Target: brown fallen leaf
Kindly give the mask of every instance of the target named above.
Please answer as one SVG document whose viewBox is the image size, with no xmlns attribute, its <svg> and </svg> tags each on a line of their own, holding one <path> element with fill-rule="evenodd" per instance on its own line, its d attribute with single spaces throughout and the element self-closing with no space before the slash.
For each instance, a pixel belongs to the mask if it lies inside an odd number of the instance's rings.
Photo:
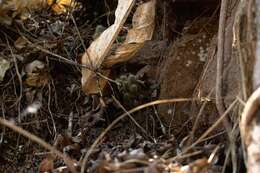
<svg viewBox="0 0 260 173">
<path fill-rule="evenodd" d="M 2 0 L 4 1 L 0 1 L 0 23 L 10 25 L 12 22 L 13 18 L 17 17 L 18 15 L 21 19 L 25 19 L 29 16 L 28 14 L 30 11 L 35 10 L 46 8 L 47 6 L 46 0 Z"/>
<path fill-rule="evenodd" d="M 19 37 L 15 42 L 14 44 L 15 48 L 19 50 L 25 48 L 27 46 L 28 42 L 24 37 Z"/>
<path fill-rule="evenodd" d="M 115 20 L 114 24 L 109 27 L 95 40 L 92 43 L 85 53 L 82 58 L 82 64 L 85 64 L 91 66 L 94 70 L 99 68 L 107 54 L 112 46 L 112 45 L 123 26 L 133 6 L 135 1 L 133 0 L 118 0 L 118 4 L 117 8 L 115 12 Z M 97 93 L 99 92 L 99 88 L 104 88 L 104 86 L 99 85 L 99 87 L 96 83 L 98 82 L 92 80 L 95 79 L 96 74 L 89 70 L 85 68 L 83 69 L 82 70 L 82 81 L 83 91 L 87 94 Z M 106 83 L 104 82 L 100 82 L 101 85 L 101 83 Z"/>
<path fill-rule="evenodd" d="M 50 79 L 50 75 L 46 69 L 46 65 L 42 62 L 38 60 L 36 60 L 30 63 L 25 66 L 24 71 L 26 74 L 26 78 L 24 82 L 24 84 L 28 85 L 29 86 L 36 87 L 40 87 L 45 85 L 49 83 Z"/>
<path fill-rule="evenodd" d="M 47 3 L 56 14 L 60 14 L 65 13 L 69 10 L 68 9 L 72 8 L 76 6 L 76 2 L 73 0 L 47 0 Z"/>
<path fill-rule="evenodd" d="M 0 55 L 0 82 L 3 80 L 6 72 L 11 66 L 9 61 L 8 61 L 2 57 Z"/>
<path fill-rule="evenodd" d="M 30 15 L 31 12 L 34 11 L 44 9 L 48 7 L 51 7 L 52 11 L 57 14 L 61 14 L 66 12 L 70 9 L 76 7 L 77 3 L 73 0 L 1 0 L 0 3 L 0 23 L 8 25 L 11 25 L 14 18 L 18 17 L 22 20 L 26 20 Z"/>
<path fill-rule="evenodd" d="M 49 82 L 49 75 L 45 70 L 44 72 L 36 73 L 31 73 L 27 74 L 27 78 L 25 79 L 24 84 L 32 87 L 41 87 L 48 84 Z"/>
<path fill-rule="evenodd" d="M 139 49 L 142 48 L 145 42 L 152 39 L 155 23 L 155 0 L 152 0 L 139 6 L 134 14 L 132 21 L 132 26 L 134 27 L 130 30 L 128 32 L 126 39 L 122 45 L 118 47 L 113 55 L 106 57 L 104 64 L 105 67 L 110 67 L 116 63 L 128 61 L 131 57 L 132 58 Z"/>
<path fill-rule="evenodd" d="M 52 154 L 49 154 L 46 158 L 42 160 L 39 166 L 39 171 L 40 173 L 49 172 L 53 170 L 54 168 L 54 158 Z"/>
<path fill-rule="evenodd" d="M 85 82 L 84 88 L 83 89 L 85 93 L 90 94 L 99 93 L 99 91 L 101 91 L 105 88 L 107 81 L 102 78 L 94 73 L 93 72 L 89 72 L 84 74 L 84 78 L 88 78 L 87 79 L 88 82 Z M 106 70 L 101 70 L 101 74 L 108 77 L 111 71 L 108 69 Z"/>
<path fill-rule="evenodd" d="M 132 29 L 129 30 L 125 41 L 115 49 L 115 51 L 108 55 L 108 51 L 111 49 L 112 45 L 119 33 L 125 20 L 129 13 L 129 11 L 133 5 L 133 1 L 128 1 L 127 5 L 124 0 L 119 2 L 116 13 L 116 20 L 114 24 L 103 32 L 91 45 L 83 56 L 82 61 L 83 64 L 91 65 L 95 69 L 99 68 L 101 64 L 105 67 L 110 67 L 117 63 L 124 62 L 132 58 L 135 54 L 144 44 L 144 42 L 151 39 L 153 34 L 154 29 L 155 7 L 155 0 L 151 0 L 138 6 L 137 10 L 134 14 L 132 22 Z M 94 94 L 100 92 L 99 88 L 103 89 L 105 87 L 107 80 L 101 77 L 99 81 L 102 86 L 98 87 L 97 82 L 93 81 L 95 78 L 95 74 L 89 70 L 83 68 L 82 73 L 82 83 L 83 91 L 87 94 Z"/>
</svg>

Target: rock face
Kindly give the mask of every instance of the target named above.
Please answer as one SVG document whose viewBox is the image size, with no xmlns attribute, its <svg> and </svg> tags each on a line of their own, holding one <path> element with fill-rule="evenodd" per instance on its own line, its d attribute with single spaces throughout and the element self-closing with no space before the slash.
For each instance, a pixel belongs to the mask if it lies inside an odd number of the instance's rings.
<svg viewBox="0 0 260 173">
<path fill-rule="evenodd" d="M 216 49 L 217 41 L 217 34 L 218 24 L 207 21 L 210 18 L 200 18 L 187 27 L 186 33 L 178 40 L 173 43 L 172 51 L 166 59 L 162 68 L 163 70 L 160 77 L 161 82 L 160 99 L 171 98 L 196 98 L 207 97 L 211 92 L 210 104 L 203 113 L 201 119 L 205 125 L 211 125 L 219 116 L 215 108 L 215 92 L 217 69 Z M 233 28 L 234 18 L 229 16 L 225 32 L 224 57 L 223 84 L 222 88 L 224 103 L 227 108 L 241 92 L 241 74 L 238 55 L 232 46 L 233 42 Z M 202 106 L 197 103 L 179 103 L 174 105 L 161 105 L 159 108 L 159 112 L 162 118 L 169 125 L 171 124 L 172 129 L 180 129 L 184 126 L 190 129 L 186 124 L 192 124 L 187 122 L 193 122 L 198 113 L 198 109 Z M 235 16 L 233 10 L 230 14 L 230 16 Z"/>
<path fill-rule="evenodd" d="M 179 39 L 174 42 L 171 50 L 168 56 L 163 64 L 161 73 L 160 78 L 161 85 L 160 86 L 160 99 L 175 98 L 193 98 L 195 88 L 198 86 L 201 74 L 211 55 L 215 48 L 215 46 L 211 43 L 216 32 L 217 24 L 210 24 L 209 18 L 201 18 L 194 23 L 188 24 L 184 29 L 185 34 Z M 159 111 L 161 116 L 168 125 L 171 125 L 175 129 L 180 129 L 187 120 L 191 118 L 190 111 L 190 103 L 181 103 L 174 105 L 163 105 L 159 106 Z"/>
</svg>

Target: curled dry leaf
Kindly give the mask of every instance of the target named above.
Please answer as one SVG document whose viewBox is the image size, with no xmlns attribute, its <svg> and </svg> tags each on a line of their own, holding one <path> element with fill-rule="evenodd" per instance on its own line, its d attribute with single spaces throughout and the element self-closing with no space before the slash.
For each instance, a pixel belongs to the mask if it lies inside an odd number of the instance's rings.
<svg viewBox="0 0 260 173">
<path fill-rule="evenodd" d="M 181 169 L 182 172 L 185 173 L 207 173 L 210 165 L 209 164 L 207 159 L 205 158 L 201 158 L 203 159 L 199 159 L 193 162 L 188 165 L 183 166 Z"/>
<path fill-rule="evenodd" d="M 24 71 L 26 74 L 26 78 L 24 82 L 26 85 L 36 87 L 40 87 L 44 85 L 48 84 L 50 76 L 47 70 L 46 71 L 46 66 L 42 61 L 36 60 L 30 63 L 25 66 Z"/>
<path fill-rule="evenodd" d="M 19 37 L 15 42 L 14 44 L 15 48 L 19 50 L 25 48 L 27 45 L 28 44 L 27 40 L 23 37 Z"/>
<path fill-rule="evenodd" d="M 117 8 L 115 12 L 115 20 L 114 24 L 109 27 L 95 40 L 92 43 L 85 53 L 82 58 L 82 64 L 85 64 L 90 66 L 94 69 L 98 69 L 102 63 L 105 57 L 112 46 L 112 45 L 123 26 L 133 6 L 135 1 L 133 0 L 118 0 L 118 4 Z M 87 69 L 84 68 L 82 71 L 82 79 L 83 91 L 88 94 L 94 93 L 98 93 L 99 92 L 99 88 L 103 89 L 105 85 L 103 85 L 99 87 L 96 83 L 96 74 Z"/>
<path fill-rule="evenodd" d="M 39 166 L 39 172 L 42 173 L 52 171 L 54 168 L 54 157 L 52 155 L 48 155 L 45 159 L 42 160 Z"/>
<path fill-rule="evenodd" d="M 46 8 L 50 6 L 53 12 L 57 14 L 65 13 L 66 12 L 70 9 L 76 7 L 77 3 L 73 0 L 3 0 L 1 1 L 0 2 L 0 23 L 8 25 L 12 25 L 11 24 L 14 18 L 18 16 L 20 19 L 24 20 L 28 18 L 31 11 L 40 10 Z"/>
<path fill-rule="evenodd" d="M 28 16 L 28 12 L 32 10 L 36 10 L 41 9 L 46 7 L 46 0 L 3 0 L 1 4 L 0 2 L 0 23 L 9 25 L 12 23 L 13 17 L 14 19 L 17 15 L 18 16 L 22 19 L 28 18 L 25 16 Z"/>
<path fill-rule="evenodd" d="M 10 62 L 5 59 L 1 57 L 0 58 L 0 83 L 2 81 L 4 77 L 6 72 L 10 67 Z"/>
<path fill-rule="evenodd" d="M 121 44 L 112 52 L 108 56 L 108 53 L 112 46 L 112 44 L 122 28 L 122 26 L 130 11 L 133 5 L 134 1 L 130 0 L 126 4 L 124 0 L 119 1 L 118 6 L 116 12 L 116 19 L 115 23 L 103 32 L 91 45 L 83 56 L 82 59 L 82 63 L 92 66 L 94 70 L 95 69 L 99 68 L 102 63 L 102 66 L 110 68 L 112 66 L 117 63 L 124 62 L 128 60 L 133 57 L 138 50 L 143 46 L 145 41 L 151 40 L 153 33 L 154 29 L 155 7 L 155 0 L 150 1 L 140 5 L 134 14 L 132 22 L 132 29 L 129 30 L 125 41 Z M 99 80 L 100 86 L 96 85 L 95 78 L 96 74 L 86 69 L 82 69 L 82 83 L 83 89 L 86 94 L 92 94 L 97 93 L 104 88 L 107 81 L 103 78 Z M 105 73 L 109 74 L 108 69 Z"/>
<path fill-rule="evenodd" d="M 240 124 L 240 129 L 241 137 L 246 146 L 248 146 L 249 145 L 251 141 L 251 137 L 250 133 L 251 129 L 252 131 L 253 121 L 256 117 L 257 113 L 258 108 L 259 110 L 260 104 L 260 86 L 250 97 L 247 102 L 245 106 L 241 117 Z"/>
<path fill-rule="evenodd" d="M 260 125 L 259 121 L 260 95 L 260 87 L 257 88 L 249 98 L 245 106 L 241 117 L 240 124 L 240 128 L 241 138 L 244 145 L 247 156 L 247 163 L 248 173 L 252 173 L 259 172 L 260 168 L 259 166 L 260 164 L 259 158 L 260 152 L 259 148 L 260 146 Z"/>
<path fill-rule="evenodd" d="M 155 12 L 155 0 L 151 1 L 139 6 L 136 11 L 133 17 L 132 24 L 133 28 L 129 30 L 125 40 L 123 44 L 119 46 L 113 54 L 105 58 L 104 65 L 106 67 L 110 67 L 115 64 L 117 63 L 124 62 L 128 60 L 133 57 L 138 50 L 143 47 L 145 41 L 151 40 L 152 39 L 155 23 L 154 24 Z"/>
<path fill-rule="evenodd" d="M 58 14 L 66 13 L 69 10 L 67 9 L 74 8 L 76 6 L 76 2 L 73 0 L 47 0 L 47 2 L 48 4 L 55 13 Z"/>
<path fill-rule="evenodd" d="M 27 73 L 31 73 L 39 71 L 37 70 L 42 70 L 46 67 L 45 66 L 44 62 L 37 60 L 34 61 L 30 63 L 25 66 L 25 72 Z"/>
</svg>

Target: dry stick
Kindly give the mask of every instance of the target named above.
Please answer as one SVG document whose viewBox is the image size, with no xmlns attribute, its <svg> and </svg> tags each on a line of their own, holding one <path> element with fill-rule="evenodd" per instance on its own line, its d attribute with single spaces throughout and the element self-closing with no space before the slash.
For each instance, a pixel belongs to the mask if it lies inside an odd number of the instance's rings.
<svg viewBox="0 0 260 173">
<path fill-rule="evenodd" d="M 12 49 L 7 38 L 7 35 L 6 37 L 6 41 L 11 54 L 13 58 L 16 72 L 19 82 L 20 86 L 19 86 L 20 88 L 19 93 L 19 97 L 16 102 L 17 104 L 18 102 L 18 122 L 21 123 L 21 106 L 20 102 L 22 98 L 23 89 L 22 84 L 22 78 L 20 73 L 19 70 L 17 63 L 16 57 L 15 57 Z"/>
<path fill-rule="evenodd" d="M 229 0 L 222 0 L 221 2 L 220 17 L 219 21 L 218 38 L 218 42 L 217 61 L 217 68 L 216 87 L 216 106 L 218 111 L 221 116 L 225 111 L 224 101 L 222 93 L 223 91 L 223 75 L 224 55 L 225 36 L 226 22 L 228 8 L 228 4 Z M 237 164 L 235 154 L 236 156 L 235 149 L 235 144 L 234 139 L 231 133 L 232 131 L 232 126 L 229 120 L 229 116 L 226 116 L 223 121 L 223 124 L 227 132 L 229 138 L 229 142 L 232 148 L 231 153 L 233 172 L 236 172 L 237 168 Z"/>
<path fill-rule="evenodd" d="M 33 46 L 37 49 L 45 53 L 54 57 L 57 57 L 55 58 L 50 57 L 50 59 L 54 60 L 55 61 L 63 62 L 69 64 L 86 69 L 107 80 L 116 84 L 118 84 L 115 80 L 111 79 L 108 77 L 97 71 L 93 70 L 93 67 L 85 64 L 80 64 L 71 60 L 68 59 L 60 55 L 54 53 L 46 49 L 41 46 L 35 44 L 30 41 L 23 35 L 21 35 L 22 38 L 26 40 L 27 43 Z M 86 55 L 89 56 L 87 52 L 86 51 Z M 59 59 L 56 59 L 57 58 Z"/>
<path fill-rule="evenodd" d="M 3 127 L 0 139 L 0 144 L 2 144 L 4 140 L 3 141 L 5 133 L 6 129 L 7 128 Z M 1 106 L 3 119 L 5 119 L 5 114 L 4 103 L 2 103 Z"/>
<path fill-rule="evenodd" d="M 222 123 L 226 117 L 235 105 L 237 103 L 237 99 L 235 99 L 229 107 L 222 115 L 208 130 L 202 134 L 200 138 L 195 141 L 191 146 L 185 149 L 182 153 L 183 154 L 187 153 L 188 151 L 198 144 L 202 142 L 204 138 L 210 134 L 220 123 Z M 170 160 L 174 160 L 179 158 L 181 156 L 177 156 L 175 157 L 170 159 Z"/>
<path fill-rule="evenodd" d="M 236 13 L 234 26 L 233 29 L 233 37 L 234 37 L 233 41 L 234 43 L 237 47 L 238 54 L 239 60 L 240 73 L 241 77 L 241 81 L 242 85 L 241 84 L 242 90 L 242 98 L 244 101 L 247 100 L 247 88 L 246 83 L 247 85 L 246 79 L 246 75 L 244 63 L 242 51 L 242 48 L 240 40 L 241 32 L 240 26 L 242 22 L 241 23 L 241 19 L 243 14 L 244 4 L 246 3 L 240 3 L 239 7 Z"/>
<path fill-rule="evenodd" d="M 215 148 L 211 154 L 208 159 L 208 163 L 211 164 L 213 163 L 211 162 L 213 162 L 217 152 L 219 151 L 220 147 L 219 145 L 215 147 Z"/>
<path fill-rule="evenodd" d="M 192 158 L 190 157 L 195 156 L 203 153 L 201 152 L 203 151 L 195 151 L 190 153 L 184 154 L 175 159 L 178 160 L 182 160 L 188 158 Z"/>
<path fill-rule="evenodd" d="M 129 111 L 128 112 L 121 115 L 117 118 L 102 132 L 91 146 L 84 157 L 82 162 L 81 173 L 85 173 L 84 172 L 88 159 L 92 152 L 98 144 L 108 132 L 108 131 L 112 129 L 112 127 L 118 123 L 119 121 L 128 116 L 128 114 L 130 114 L 138 111 L 151 106 L 155 105 L 171 103 L 182 102 L 192 101 L 196 99 L 184 98 L 179 98 L 177 99 L 171 99 L 159 100 L 153 101 L 149 103 L 144 104 L 134 108 Z"/>
<path fill-rule="evenodd" d="M 51 101 L 51 91 L 52 93 L 50 84 L 48 84 L 49 93 L 48 94 L 48 101 L 47 106 L 48 104 L 47 108 L 48 106 L 48 110 L 50 114 L 53 125 L 54 135 L 55 138 L 57 134 L 57 132 L 56 126 L 53 114 L 51 110 L 51 105 L 50 107 Z"/>
<path fill-rule="evenodd" d="M 225 171 L 230 159 L 229 159 L 231 151 L 231 150 L 230 146 L 226 152 L 226 157 L 224 161 L 224 163 L 222 167 L 222 172 L 220 173 L 225 173 Z"/>
<path fill-rule="evenodd" d="M 228 0 L 222 0 L 221 2 L 220 17 L 219 22 L 218 37 L 218 41 L 217 60 L 217 68 L 216 87 L 216 106 L 220 115 L 221 115 L 225 112 L 225 108 L 223 100 L 222 92 L 223 84 L 223 65 L 224 53 L 225 33 L 226 20 L 228 7 Z M 230 132 L 231 128 L 231 125 L 228 119 L 228 117 L 225 117 L 224 121 L 223 119 L 223 124 L 227 131 L 228 132 Z"/>
<path fill-rule="evenodd" d="M 154 111 L 155 115 L 158 120 L 163 134 L 166 135 L 166 130 L 165 126 L 164 126 L 162 121 L 155 106 L 153 106 Z"/>
<path fill-rule="evenodd" d="M 74 168 L 73 162 L 70 158 L 59 151 L 38 137 L 25 130 L 20 127 L 17 126 L 9 121 L 6 120 L 0 117 L 0 124 L 11 129 L 16 132 L 33 141 L 37 143 L 43 147 L 47 149 L 51 152 L 55 154 L 62 159 L 63 159 L 66 164 L 72 173 L 76 173 L 75 166 Z"/>
<path fill-rule="evenodd" d="M 201 139 L 201 142 L 205 142 L 209 140 L 217 137 L 226 133 L 226 131 L 223 131 L 218 133 L 203 139 L 202 141 Z"/>
<path fill-rule="evenodd" d="M 198 126 L 200 119 L 205 108 L 208 102 L 209 101 L 204 101 L 203 105 L 201 107 L 197 116 L 196 117 L 194 124 L 192 128 L 192 130 L 190 134 L 190 138 L 192 139 L 191 141 L 193 142 L 195 132 Z M 209 94 L 208 94 L 206 98 L 212 97 L 211 96 L 211 95 L 213 92 L 214 88 L 212 89 L 211 90 Z"/>
<path fill-rule="evenodd" d="M 144 133 L 152 140 L 153 140 L 153 139 L 141 125 L 133 118 L 130 114 L 123 106 L 113 95 L 112 97 L 113 99 L 116 103 L 127 115 L 134 123 L 139 129 L 140 127 L 140 130 Z"/>
<path fill-rule="evenodd" d="M 248 172 L 259 172 L 256 170 L 258 170 L 257 166 L 259 161 L 258 156 L 258 142 L 256 137 L 254 136 L 258 136 L 257 132 L 259 131 L 255 130 L 258 124 L 257 120 L 259 115 L 260 101 L 260 87 L 257 88 L 249 98 L 245 106 L 241 117 L 240 124 L 240 131 L 241 135 L 242 145 L 244 149 L 245 164 L 248 169 Z"/>
<path fill-rule="evenodd" d="M 257 111 L 260 105 L 260 86 L 249 98 L 245 106 L 241 117 L 240 124 L 241 137 L 243 142 L 247 145 L 249 144 L 250 140 L 250 135 L 248 134 L 250 131 L 250 126 L 256 115 L 256 111 Z"/>
<path fill-rule="evenodd" d="M 84 41 L 81 36 L 80 32 L 78 28 L 75 20 L 73 15 L 71 14 L 70 13 L 71 17 L 71 18 L 75 27 L 77 34 L 79 38 L 84 49 L 88 59 L 89 63 L 90 61 L 90 66 L 93 70 L 94 69 L 92 60 L 91 59 L 88 52 L 87 51 L 86 47 L 84 43 Z"/>
<path fill-rule="evenodd" d="M 111 79 L 108 77 L 97 71 L 94 71 L 92 67 L 85 64 L 80 64 L 71 60 L 68 59 L 60 55 L 54 53 L 40 46 L 34 44 L 30 42 L 27 42 L 31 44 L 36 48 L 43 52 L 53 56 L 54 57 L 58 58 L 59 59 L 51 58 L 51 57 L 49 58 L 55 61 L 61 60 L 66 63 L 80 67 L 87 69 L 99 76 L 107 80 L 116 84 L 118 84 L 115 80 Z"/>
<path fill-rule="evenodd" d="M 214 45 L 214 47 L 212 51 L 209 59 L 205 65 L 204 66 L 203 73 L 201 75 L 197 85 L 196 86 L 194 90 L 195 91 L 199 91 L 200 86 L 201 87 L 203 79 L 204 80 L 207 73 L 210 65 L 214 59 L 214 58 L 216 54 L 216 45 Z M 199 111 L 198 115 L 197 115 L 193 126 L 192 131 L 190 134 L 190 140 L 191 138 L 190 142 L 193 142 L 194 138 L 195 131 L 198 125 L 199 119 L 200 121 L 200 116 L 201 116 L 207 103 L 207 101 L 205 101 Z M 210 98 L 212 94 L 215 89 L 215 88 L 216 87 L 212 88 L 210 92 L 206 97 L 206 98 Z M 193 95 L 195 96 L 195 92 Z M 200 94 L 199 97 L 201 97 Z"/>
</svg>

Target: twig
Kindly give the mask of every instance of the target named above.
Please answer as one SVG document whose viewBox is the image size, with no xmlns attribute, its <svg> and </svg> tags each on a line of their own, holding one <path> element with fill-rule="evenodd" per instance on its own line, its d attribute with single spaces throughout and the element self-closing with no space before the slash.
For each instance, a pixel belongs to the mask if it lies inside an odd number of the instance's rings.
<svg viewBox="0 0 260 173">
<path fill-rule="evenodd" d="M 85 168 L 89 157 L 92 153 L 92 152 L 98 144 L 103 138 L 112 128 L 115 124 L 116 125 L 119 121 L 128 116 L 128 114 L 126 113 L 124 113 L 117 118 L 102 132 L 91 146 L 84 157 L 82 163 L 81 169 L 81 173 L 84 173 Z M 158 100 L 148 103 L 144 104 L 134 108 L 127 112 L 130 113 L 130 114 L 138 111 L 143 109 L 154 105 L 165 104 L 169 103 L 184 102 L 192 101 L 195 99 L 185 98 L 180 98 L 176 99 L 172 99 Z"/>
<path fill-rule="evenodd" d="M 19 98 L 18 98 L 16 103 L 18 103 L 18 122 L 21 123 L 21 107 L 20 102 L 22 98 L 23 87 L 22 84 L 22 78 L 20 73 L 19 70 L 17 63 L 16 57 L 14 55 L 11 47 L 7 38 L 7 35 L 6 37 L 7 45 L 10 51 L 13 58 L 16 72 L 19 82 L 20 86 L 19 94 Z"/>
<path fill-rule="evenodd" d="M 127 115 L 134 123 L 143 133 L 144 133 L 152 140 L 154 139 L 148 134 L 150 133 L 146 133 L 148 132 L 135 120 L 131 115 L 123 106 L 113 95 L 112 97 L 113 99 L 116 103 Z"/>
<path fill-rule="evenodd" d="M 82 38 L 78 28 L 75 20 L 73 15 L 71 14 L 70 13 L 71 17 L 71 18 L 75 27 L 77 34 L 79 38 L 84 49 L 87 56 L 88 60 L 90 62 L 90 66 L 93 70 L 94 68 L 93 63 L 87 51 L 87 49 L 84 43 L 84 40 Z"/>
<path fill-rule="evenodd" d="M 73 113 L 72 111 L 69 115 L 68 126 L 67 132 L 70 138 L 71 136 L 72 138 L 72 134 L 73 120 Z"/>
<path fill-rule="evenodd" d="M 250 126 L 256 115 L 256 111 L 257 111 L 260 105 L 260 87 L 249 97 L 248 101 L 247 101 L 242 114 L 240 124 L 240 129 L 242 141 L 247 145 L 250 143 L 250 135 L 248 134 L 250 131 Z"/>
<path fill-rule="evenodd" d="M 51 58 L 51 57 L 49 58 L 55 61 L 59 61 L 61 60 L 66 63 L 77 66 L 83 68 L 87 69 L 92 72 L 101 77 L 102 78 L 103 78 L 111 82 L 118 84 L 115 80 L 111 79 L 108 77 L 97 71 L 94 71 L 92 67 L 85 64 L 80 64 L 71 60 L 68 59 L 64 57 L 54 53 L 40 46 L 34 44 L 30 42 L 28 42 L 36 47 L 34 48 L 36 48 L 42 51 L 43 52 L 53 56 L 53 57 L 57 57 L 55 58 Z M 56 59 L 57 58 L 59 59 Z"/>
<path fill-rule="evenodd" d="M 72 173 L 76 173 L 76 171 L 73 162 L 70 158 L 59 151 L 38 137 L 25 130 L 20 127 L 17 126 L 9 121 L 6 120 L 0 117 L 0 124 L 11 129 L 16 132 L 33 141 L 37 143 L 43 147 L 49 150 L 53 153 L 55 154 L 62 159 L 63 159 L 66 164 L 69 168 Z"/>
<path fill-rule="evenodd" d="M 50 84 L 48 84 L 48 88 L 49 92 L 48 97 L 48 105 L 47 103 L 48 107 L 48 110 L 50 114 L 53 125 L 54 137 L 56 137 L 57 133 L 55 122 L 54 117 L 52 113 L 50 105 L 51 103 L 51 91 L 52 93 Z"/>
<path fill-rule="evenodd" d="M 3 127 L 0 139 L 0 144 L 4 143 L 3 142 L 4 137 L 6 129 L 4 128 L 6 127 Z M 1 106 L 3 119 L 5 119 L 5 114 L 4 103 L 2 103 Z"/>
<path fill-rule="evenodd" d="M 200 138 L 196 140 L 193 144 L 185 149 L 182 153 L 183 154 L 187 153 L 188 151 L 198 144 L 202 142 L 204 138 L 210 134 L 221 122 L 222 124 L 222 122 L 233 108 L 237 102 L 237 99 L 235 99 L 226 111 L 221 116 L 207 131 L 202 134 Z M 173 160 L 181 156 L 177 156 L 171 159 L 172 160 Z"/>
<path fill-rule="evenodd" d="M 222 92 L 223 84 L 223 67 L 224 53 L 225 33 L 226 19 L 227 15 L 228 5 L 229 0 L 222 0 L 221 2 L 220 17 L 219 22 L 218 37 L 218 41 L 217 60 L 217 68 L 216 87 L 216 106 L 220 115 L 221 115 L 225 112 L 225 108 L 223 100 Z M 229 121 L 228 117 L 225 117 L 224 121 L 223 119 L 223 124 L 227 131 L 229 132 L 231 129 L 231 125 Z"/>
<path fill-rule="evenodd" d="M 199 124 L 199 122 L 201 118 L 203 112 L 208 102 L 209 101 L 204 101 L 201 107 L 197 116 L 196 117 L 194 124 L 192 128 L 192 130 L 190 134 L 190 138 L 191 140 L 189 141 L 193 142 L 195 132 Z M 212 92 L 213 94 L 214 87 L 210 92 L 206 98 L 212 97 L 211 96 Z"/>
<path fill-rule="evenodd" d="M 106 17 L 107 21 L 107 26 L 110 26 L 111 25 L 109 19 L 111 12 L 110 6 L 108 4 L 107 0 L 104 0 L 105 7 L 107 8 L 108 12 L 107 19 Z"/>
<path fill-rule="evenodd" d="M 166 128 L 163 123 L 161 119 L 155 106 L 153 106 L 154 112 L 156 116 L 156 117 L 158 120 L 160 124 L 161 129 L 164 135 L 166 135 Z"/>
<path fill-rule="evenodd" d="M 226 154 L 226 157 L 224 161 L 224 163 L 222 167 L 222 172 L 220 173 L 225 173 L 226 171 L 226 169 L 230 159 L 231 148 L 229 147 L 228 146 L 228 151 L 227 149 L 225 156 Z"/>
<path fill-rule="evenodd" d="M 98 76 L 116 84 L 118 84 L 115 80 L 111 79 L 108 77 L 99 72 L 98 73 L 98 68 L 97 70 L 93 70 L 93 67 L 85 64 L 80 64 L 74 61 L 68 59 L 62 56 L 52 52 L 46 49 L 41 46 L 35 44 L 30 41 L 23 35 L 21 35 L 22 38 L 26 40 L 27 43 L 33 46 L 37 49 L 49 55 L 54 56 L 52 57 L 48 57 L 51 59 L 55 61 L 63 62 L 69 64 L 74 65 L 78 67 L 80 67 L 84 69 L 86 69 L 94 73 Z M 88 54 L 87 51 L 85 52 Z M 55 57 L 57 58 L 52 58 Z M 90 55 L 86 55 L 88 56 Z"/>
<path fill-rule="evenodd" d="M 176 106 L 174 103 L 173 108 L 169 109 L 171 110 L 171 118 L 168 130 L 168 135 L 171 136 L 171 132 L 172 126 L 176 111 Z"/>
<path fill-rule="evenodd" d="M 195 156 L 203 153 L 201 152 L 203 151 L 195 151 L 190 153 L 184 154 L 174 159 L 177 160 L 182 160 L 188 158 L 192 158 L 190 157 Z"/>
<path fill-rule="evenodd" d="M 247 85 L 245 69 L 244 63 L 245 64 L 243 57 L 242 51 L 241 40 L 241 30 L 240 26 L 242 23 L 241 19 L 242 21 L 243 12 L 245 7 L 245 3 L 242 3 L 240 2 L 238 9 L 235 16 L 235 21 L 233 29 L 233 44 L 237 46 L 237 50 L 239 59 L 239 63 L 241 79 L 242 94 L 242 98 L 244 101 L 247 100 L 248 96 L 247 95 L 247 88 L 246 83 Z"/>
</svg>

